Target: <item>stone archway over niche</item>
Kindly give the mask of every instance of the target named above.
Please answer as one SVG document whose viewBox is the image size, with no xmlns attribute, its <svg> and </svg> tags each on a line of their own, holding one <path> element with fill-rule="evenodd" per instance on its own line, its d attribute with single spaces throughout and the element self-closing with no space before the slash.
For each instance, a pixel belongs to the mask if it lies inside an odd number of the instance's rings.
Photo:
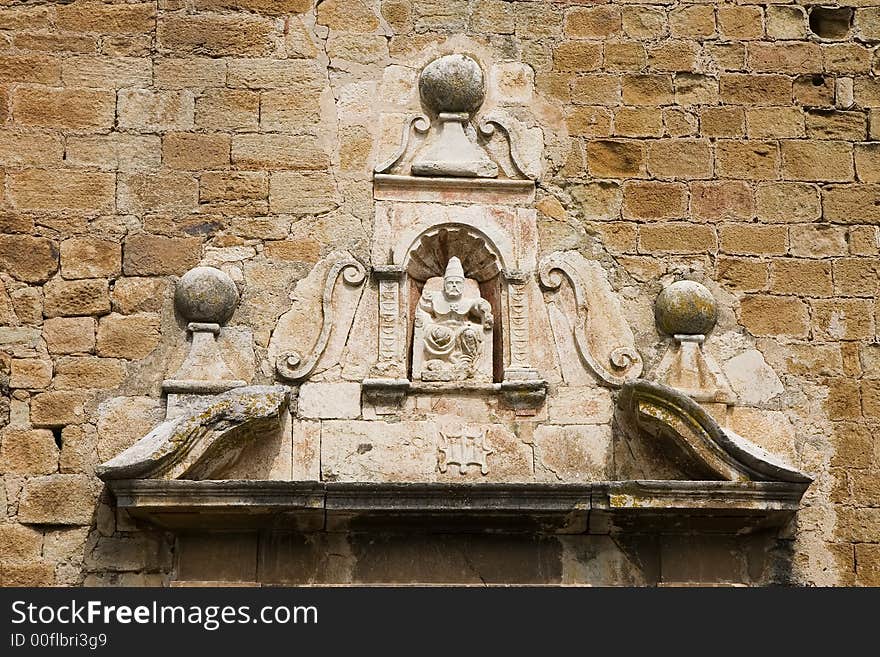
<svg viewBox="0 0 880 657">
<path fill-rule="evenodd" d="M 502 255 L 491 239 L 482 232 L 471 226 L 453 223 L 432 227 L 422 232 L 408 250 L 403 265 L 408 275 L 415 280 L 423 282 L 434 276 L 442 276 L 449 258 L 455 256 L 460 259 L 466 276 L 482 283 L 494 278 L 505 269 Z"/>
</svg>

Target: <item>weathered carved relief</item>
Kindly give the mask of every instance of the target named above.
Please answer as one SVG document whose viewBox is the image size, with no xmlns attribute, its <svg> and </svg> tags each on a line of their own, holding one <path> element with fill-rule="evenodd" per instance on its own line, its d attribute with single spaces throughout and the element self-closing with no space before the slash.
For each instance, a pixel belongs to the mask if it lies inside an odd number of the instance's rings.
<svg viewBox="0 0 880 657">
<path fill-rule="evenodd" d="M 460 474 L 467 474 L 469 465 L 478 466 L 482 475 L 487 475 L 489 471 L 487 457 L 494 452 L 486 443 L 486 434 L 484 430 L 471 431 L 464 429 L 456 433 L 448 433 L 440 432 L 442 443 L 438 448 L 439 453 L 438 468 L 441 473 L 446 473 L 449 466 L 458 464 Z"/>
<path fill-rule="evenodd" d="M 431 381 L 483 380 L 491 381 L 492 369 L 492 332 L 494 321 L 491 305 L 479 295 L 479 288 L 475 280 L 464 277 L 464 271 L 458 258 L 454 256 L 449 259 L 443 278 L 433 277 L 426 281 L 415 311 L 412 368 L 414 380 Z"/>
<path fill-rule="evenodd" d="M 567 360 L 569 354 L 563 347 L 573 339 L 578 358 L 602 384 L 611 387 L 619 387 L 627 380 L 638 376 L 642 369 L 642 360 L 635 348 L 632 331 L 624 319 L 619 304 L 599 264 L 585 259 L 578 252 L 553 252 L 540 261 L 538 274 L 541 285 L 551 293 L 559 290 L 564 281 L 568 281 L 574 294 L 575 306 L 573 317 L 566 317 L 565 313 L 553 308 L 554 298 L 549 299 L 548 304 L 551 308 L 551 323 L 559 350 L 560 360 Z"/>
<path fill-rule="evenodd" d="M 362 264 L 348 254 L 342 254 L 331 266 L 326 278 L 321 299 L 321 329 L 316 342 L 310 352 L 303 354 L 297 351 L 283 352 L 276 358 L 276 370 L 282 378 L 292 381 L 300 381 L 313 373 L 331 339 L 331 335 L 335 332 L 343 346 L 348 334 L 357 303 L 351 304 L 346 315 L 347 322 L 338 322 L 339 317 L 334 313 L 334 290 L 337 284 L 337 279 L 341 277 L 343 284 L 361 292 L 366 276 L 366 270 Z"/>
</svg>

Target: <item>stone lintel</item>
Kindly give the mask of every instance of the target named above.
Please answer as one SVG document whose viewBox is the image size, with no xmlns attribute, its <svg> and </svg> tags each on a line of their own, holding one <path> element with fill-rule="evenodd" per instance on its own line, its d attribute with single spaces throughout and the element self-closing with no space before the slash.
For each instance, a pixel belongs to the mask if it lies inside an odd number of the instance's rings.
<svg viewBox="0 0 880 657">
<path fill-rule="evenodd" d="M 287 527 L 305 531 L 409 530 L 424 531 L 544 531 L 554 533 L 637 533 L 694 530 L 733 533 L 782 528 L 794 515 L 807 484 L 786 482 L 659 481 L 625 481 L 584 484 L 531 483 L 508 484 L 344 483 L 305 481 L 116 480 L 108 482 L 120 508 L 137 517 L 170 529 L 197 528 Z"/>
<path fill-rule="evenodd" d="M 525 204 L 533 202 L 535 194 L 535 183 L 531 180 L 484 178 L 427 177 L 376 173 L 374 177 L 373 193 L 376 200 L 398 201 L 465 202 L 497 204 Z"/>
</svg>

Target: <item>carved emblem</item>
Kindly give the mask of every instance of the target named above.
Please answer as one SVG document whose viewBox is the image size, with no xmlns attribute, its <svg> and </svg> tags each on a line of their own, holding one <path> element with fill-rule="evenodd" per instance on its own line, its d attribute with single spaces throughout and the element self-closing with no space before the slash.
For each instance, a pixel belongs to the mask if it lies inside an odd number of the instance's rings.
<svg viewBox="0 0 880 657">
<path fill-rule="evenodd" d="M 488 475 L 487 455 L 494 453 L 486 443 L 486 430 L 475 430 L 471 431 L 463 430 L 457 433 L 440 433 L 443 443 L 439 448 L 439 458 L 438 466 L 441 473 L 446 473 L 449 465 L 458 465 L 460 474 L 466 474 L 469 466 L 478 466 L 482 475 Z"/>
</svg>

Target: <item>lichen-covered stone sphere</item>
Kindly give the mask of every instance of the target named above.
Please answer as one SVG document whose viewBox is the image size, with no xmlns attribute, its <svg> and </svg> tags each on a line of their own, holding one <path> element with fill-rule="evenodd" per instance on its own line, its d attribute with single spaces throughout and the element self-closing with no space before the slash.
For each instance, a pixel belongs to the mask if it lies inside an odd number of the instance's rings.
<svg viewBox="0 0 880 657">
<path fill-rule="evenodd" d="M 190 270 L 179 279 L 175 292 L 175 305 L 179 313 L 190 322 L 199 322 L 223 324 L 230 319 L 239 301 L 239 294 L 235 284 L 229 275 L 215 267 L 197 267 Z"/>
<path fill-rule="evenodd" d="M 469 56 L 458 54 L 443 56 L 431 62 L 422 70 L 419 80 L 419 89 L 422 100 L 428 107 L 437 112 L 472 112 L 479 108 L 484 98 L 484 82 L 483 73 L 478 63 Z"/>
<path fill-rule="evenodd" d="M 702 284 L 687 280 L 683 280 L 672 283 L 662 290 L 655 301 L 655 316 L 658 327 L 664 332 L 671 335 L 704 335 L 711 331 L 717 319 L 717 303 L 709 290 Z"/>
</svg>

